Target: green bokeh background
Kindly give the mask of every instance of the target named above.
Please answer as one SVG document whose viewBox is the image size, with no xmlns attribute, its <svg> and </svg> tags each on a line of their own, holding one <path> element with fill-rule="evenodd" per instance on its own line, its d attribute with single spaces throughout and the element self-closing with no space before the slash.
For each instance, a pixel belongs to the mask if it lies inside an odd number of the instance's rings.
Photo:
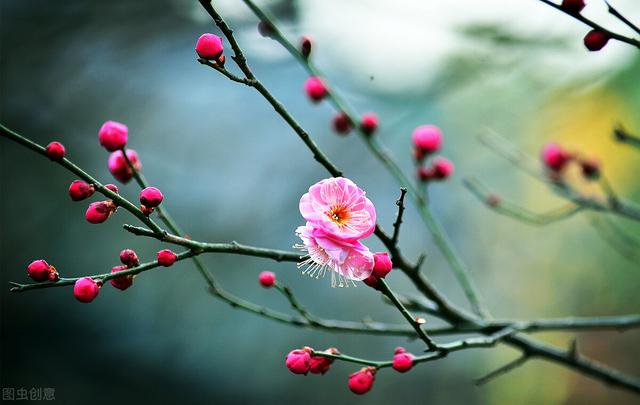
<svg viewBox="0 0 640 405">
<path fill-rule="evenodd" d="M 197 240 L 228 241 L 285 249 L 297 242 L 293 231 L 302 221 L 296 208 L 299 197 L 313 183 L 327 176 L 295 135 L 253 90 L 234 84 L 196 62 L 192 45 L 202 32 L 214 30 L 197 5 L 186 1 L 54 2 L 22 0 L 0 3 L 0 119 L 4 124 L 44 144 L 56 138 L 66 145 L 69 158 L 107 182 L 106 152 L 98 146 L 97 131 L 104 120 L 115 119 L 130 127 L 130 146 L 139 152 L 146 177 L 165 194 L 165 204 L 184 229 Z M 376 111 L 382 121 L 379 135 L 406 171 L 411 173 L 410 132 L 419 124 L 436 123 L 447 136 L 443 153 L 457 164 L 453 179 L 430 189 L 431 204 L 469 267 L 494 317 L 519 318 L 637 313 L 640 305 L 638 247 L 609 242 L 593 225 L 594 215 L 586 213 L 546 227 L 529 226 L 492 213 L 463 188 L 461 179 L 472 174 L 509 199 L 540 213 L 563 203 L 549 191 L 480 144 L 477 136 L 489 127 L 535 157 L 544 141 L 555 140 L 600 159 L 610 181 L 622 196 L 640 202 L 640 153 L 613 140 L 610 132 L 617 121 L 640 133 L 640 56 L 626 57 L 579 74 L 563 71 L 559 81 L 550 61 L 564 52 L 575 52 L 577 37 L 542 38 L 485 23 L 452 28 L 478 44 L 474 52 L 453 49 L 428 71 L 430 84 L 399 92 L 380 85 L 350 51 L 319 42 L 315 56 L 331 80 L 359 111 Z M 403 375 L 387 370 L 379 374 L 372 393 L 358 398 L 346 389 L 346 377 L 357 367 L 337 363 L 326 376 L 297 377 L 286 370 L 283 360 L 289 350 L 305 345 L 320 348 L 335 346 L 346 353 L 378 359 L 390 358 L 394 346 L 403 345 L 417 353 L 421 345 L 403 338 L 329 334 L 282 325 L 230 307 L 208 294 L 198 273 L 185 261 L 171 268 L 144 273 L 126 293 L 106 287 L 91 306 L 76 303 L 69 289 L 51 289 L 17 295 L 1 289 L 0 387 L 54 387 L 60 403 L 328 403 L 532 403 L 635 403 L 636 397 L 538 359 L 483 387 L 475 387 L 471 380 L 516 357 L 517 353 L 506 347 L 457 353 Z M 1 140 L 0 282 L 25 281 L 25 265 L 37 258 L 45 258 L 67 277 L 105 272 L 118 263 L 117 254 L 124 247 L 134 248 L 145 261 L 164 245 L 125 234 L 120 225 L 137 221 L 123 210 L 99 227 L 85 223 L 86 203 L 70 203 L 66 191 L 73 175 L 7 140 Z M 304 71 L 289 59 L 250 50 L 248 57 L 255 71 L 344 172 L 366 190 L 377 207 L 380 224 L 391 227 L 399 187 L 355 136 L 339 138 L 330 132 L 331 109 L 326 103 L 314 107 L 301 93 Z M 328 280 L 316 281 L 301 276 L 294 264 L 279 264 L 253 258 L 210 255 L 203 257 L 223 286 L 242 297 L 288 312 L 284 298 L 257 285 L 257 273 L 269 269 L 293 289 L 312 312 L 326 318 L 400 321 L 399 315 L 368 288 L 331 289 Z M 409 204 L 401 238 L 403 252 L 413 258 L 426 251 L 425 273 L 457 303 L 464 304 L 464 297 L 413 208 Z M 626 372 L 640 374 L 639 331 L 579 333 L 579 347 L 586 354 Z M 307 3 L 280 2 L 273 7 L 293 36 L 307 26 L 327 24 L 304 13 Z M 278 49 L 276 44 L 255 34 L 255 19 L 231 17 L 242 42 Z M 566 348 L 576 334 L 547 332 L 537 337 Z M 410 283 L 399 273 L 388 278 L 392 288 L 412 294 Z M 640 237 L 638 225 L 610 216 L 626 233 Z M 136 186 L 123 185 L 121 194 L 136 200 Z M 382 249 L 373 237 L 366 242 L 374 250 Z M 571 24 L 561 17 L 552 23 Z M 388 69 L 394 69 L 392 49 Z"/>
</svg>

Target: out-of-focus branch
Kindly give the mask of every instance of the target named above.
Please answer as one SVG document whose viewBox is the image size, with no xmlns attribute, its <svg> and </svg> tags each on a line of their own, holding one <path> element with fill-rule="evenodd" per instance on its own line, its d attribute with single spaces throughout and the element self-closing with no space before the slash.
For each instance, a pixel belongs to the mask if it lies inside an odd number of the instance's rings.
<svg viewBox="0 0 640 405">
<path fill-rule="evenodd" d="M 477 379 L 473 382 L 477 385 L 483 385 L 493 380 L 498 377 L 507 373 L 524 364 L 528 359 L 528 355 L 524 354 L 516 359 L 508 363 L 489 373 L 484 376 Z"/>
<path fill-rule="evenodd" d="M 637 33 L 640 34 L 640 28 L 634 24 L 623 15 L 608 2 L 610 1 L 605 0 L 608 10 L 608 12 L 617 18 Z"/>
<path fill-rule="evenodd" d="M 626 131 L 622 125 L 618 125 L 614 130 L 614 138 L 619 142 L 628 144 L 637 148 L 640 148 L 640 137 L 632 134 Z"/>
</svg>

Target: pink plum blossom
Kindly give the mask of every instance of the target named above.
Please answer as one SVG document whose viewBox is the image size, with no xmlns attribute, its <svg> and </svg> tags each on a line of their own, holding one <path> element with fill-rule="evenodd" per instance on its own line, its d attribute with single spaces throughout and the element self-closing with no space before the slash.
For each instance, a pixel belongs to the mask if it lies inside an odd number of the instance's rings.
<svg viewBox="0 0 640 405">
<path fill-rule="evenodd" d="M 295 246 L 306 252 L 309 256 L 297 266 L 304 267 L 303 274 L 318 278 L 325 275 L 328 268 L 332 271 L 332 287 L 347 287 L 349 280 L 363 280 L 370 276 L 373 270 L 374 260 L 373 255 L 368 248 L 358 241 L 346 241 L 333 238 L 322 230 L 308 222 L 307 225 L 298 227 L 296 233 L 302 240 L 304 244 Z"/>
<path fill-rule="evenodd" d="M 309 192 L 304 194 L 300 199 L 299 208 L 304 219 L 316 228 L 321 230 L 332 239 L 353 242 L 371 235 L 376 227 L 376 212 L 373 203 L 365 196 L 365 192 L 349 179 L 339 177 L 322 180 L 310 187 Z"/>
</svg>

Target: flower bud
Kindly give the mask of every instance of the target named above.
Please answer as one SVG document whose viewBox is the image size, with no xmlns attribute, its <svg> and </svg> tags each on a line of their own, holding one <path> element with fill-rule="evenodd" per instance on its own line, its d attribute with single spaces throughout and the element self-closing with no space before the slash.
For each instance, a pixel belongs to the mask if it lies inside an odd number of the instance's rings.
<svg viewBox="0 0 640 405">
<path fill-rule="evenodd" d="M 93 224 L 99 224 L 104 222 L 115 212 L 116 208 L 115 204 L 110 200 L 102 201 L 91 203 L 88 208 L 85 215 L 87 221 Z"/>
<path fill-rule="evenodd" d="M 407 350 L 403 347 L 399 346 L 400 347 L 396 347 L 395 351 L 394 349 L 394 354 L 396 354 L 405 353 L 406 351 Z"/>
<path fill-rule="evenodd" d="M 365 113 L 361 118 L 360 126 L 363 133 L 367 135 L 371 135 L 377 130 L 378 126 L 378 116 L 374 113 Z"/>
<path fill-rule="evenodd" d="M 286 357 L 285 364 L 288 369 L 295 374 L 302 374 L 306 375 L 310 370 L 311 361 L 310 350 L 304 349 L 297 349 L 290 352 Z"/>
<path fill-rule="evenodd" d="M 435 158 L 432 165 L 434 170 L 434 176 L 436 179 L 443 180 L 451 176 L 454 170 L 454 166 L 452 162 L 448 159 L 441 157 Z"/>
<path fill-rule="evenodd" d="M 594 29 L 587 33 L 584 39 L 584 44 L 586 48 L 590 51 L 598 51 L 605 47 L 611 37 L 605 32 Z"/>
<path fill-rule="evenodd" d="M 123 183 L 126 183 L 130 181 L 132 177 L 132 171 L 122 153 L 123 152 L 119 150 L 114 152 L 109 156 L 108 163 L 108 167 L 111 174 L 118 180 Z M 140 171 L 142 166 L 139 160 L 137 152 L 131 149 L 126 150 L 126 154 L 133 166 L 138 171 Z"/>
<path fill-rule="evenodd" d="M 125 290 L 132 286 L 134 277 L 133 275 L 124 275 L 126 276 L 117 277 L 110 280 L 110 284 L 114 287 L 120 290 Z M 126 264 L 121 266 L 116 266 L 112 268 L 111 273 L 116 273 L 120 271 L 127 270 Z"/>
<path fill-rule="evenodd" d="M 95 188 L 93 185 L 89 184 L 84 181 L 80 180 L 75 180 L 70 184 L 68 191 L 70 198 L 74 201 L 80 201 L 85 199 L 91 196 L 95 192 Z"/>
<path fill-rule="evenodd" d="M 300 52 L 305 59 L 308 59 L 310 55 L 312 48 L 312 43 L 311 38 L 307 36 L 303 36 L 301 40 Z"/>
<path fill-rule="evenodd" d="M 412 141 L 416 148 L 422 151 L 426 154 L 434 153 L 441 148 L 443 136 L 441 131 L 438 127 L 431 125 L 424 125 L 416 128 L 412 134 Z"/>
<path fill-rule="evenodd" d="M 222 38 L 216 35 L 209 33 L 205 33 L 198 38 L 195 49 L 198 54 L 200 58 L 208 60 L 216 60 L 221 55 L 223 51 Z"/>
<path fill-rule="evenodd" d="M 368 286 L 376 290 L 380 290 L 378 283 L 379 279 L 372 274 L 371 275 L 362 281 Z"/>
<path fill-rule="evenodd" d="M 333 358 L 321 356 L 312 356 L 310 360 L 310 366 L 309 371 L 314 374 L 325 374 L 330 368 L 334 360 Z M 339 351 L 335 348 L 330 348 L 322 352 L 324 353 L 335 354 L 339 354 Z"/>
<path fill-rule="evenodd" d="M 128 127 L 121 123 L 114 121 L 106 121 L 101 127 L 99 131 L 99 142 L 107 151 L 112 152 L 121 149 L 126 145 L 128 138 Z"/>
<path fill-rule="evenodd" d="M 139 197 L 141 204 L 145 206 L 154 208 L 160 205 L 163 200 L 163 195 L 160 190 L 154 187 L 147 187 L 141 191 Z"/>
<path fill-rule="evenodd" d="M 557 144 L 555 143 L 548 143 L 544 145 L 541 155 L 543 161 L 547 168 L 555 172 L 559 172 L 563 170 L 566 165 L 568 164 L 572 157 L 571 155 Z"/>
<path fill-rule="evenodd" d="M 334 116 L 332 123 L 333 128 L 335 132 L 341 135 L 345 135 L 349 133 L 353 127 L 353 124 L 347 114 L 341 111 Z"/>
<path fill-rule="evenodd" d="M 86 303 L 90 303 L 97 297 L 99 293 L 100 287 L 92 278 L 88 277 L 79 278 L 75 283 L 73 292 L 76 299 L 81 302 Z"/>
<path fill-rule="evenodd" d="M 177 259 L 177 255 L 172 251 L 168 249 L 160 250 L 157 254 L 157 260 L 158 262 L 161 266 L 168 267 L 174 264 Z"/>
<path fill-rule="evenodd" d="M 398 353 L 396 348 L 396 352 L 393 357 L 393 362 L 392 367 L 397 371 L 403 373 L 409 371 L 413 366 L 413 361 L 415 357 L 413 354 L 406 352 L 407 351 Z"/>
<path fill-rule="evenodd" d="M 428 167 L 418 167 L 417 170 L 417 175 L 420 180 L 424 182 L 426 182 L 434 179 L 435 177 L 435 171 L 434 167 L 430 166 Z"/>
<path fill-rule="evenodd" d="M 109 190 L 116 194 L 119 194 L 119 190 L 117 186 L 113 184 L 106 184 L 104 187 Z"/>
<path fill-rule="evenodd" d="M 125 265 L 130 268 L 135 267 L 139 265 L 139 259 L 135 251 L 131 249 L 125 249 L 120 252 L 119 257 L 121 262 Z"/>
<path fill-rule="evenodd" d="M 378 252 L 374 254 L 374 265 L 372 275 L 377 278 L 385 278 L 388 273 L 392 270 L 393 265 L 388 253 L 384 252 Z"/>
<path fill-rule="evenodd" d="M 59 142 L 55 141 L 50 143 L 46 147 L 46 153 L 47 157 L 53 161 L 58 161 L 62 160 L 65 156 L 66 152 L 65 147 Z"/>
<path fill-rule="evenodd" d="M 322 79 L 316 76 L 312 76 L 307 79 L 304 85 L 305 92 L 310 99 L 315 102 L 319 102 L 320 101 L 327 96 L 328 92 L 327 88 L 325 84 Z"/>
<path fill-rule="evenodd" d="M 358 395 L 362 395 L 366 393 L 371 389 L 375 379 L 375 375 L 376 369 L 373 367 L 365 367 L 349 376 L 348 386 L 350 390 L 354 393 Z"/>
<path fill-rule="evenodd" d="M 264 271 L 259 274 L 259 282 L 262 286 L 267 288 L 271 287 L 275 284 L 276 280 L 276 275 L 272 272 L 268 271 Z"/>
<path fill-rule="evenodd" d="M 270 38 L 272 37 L 275 31 L 275 30 L 272 24 L 266 21 L 260 21 L 257 27 L 259 32 L 261 36 L 265 37 Z"/>
<path fill-rule="evenodd" d="M 486 203 L 492 208 L 496 208 L 500 205 L 501 201 L 501 197 L 495 193 L 491 193 L 487 195 L 486 199 Z"/>
<path fill-rule="evenodd" d="M 592 158 L 588 158 L 580 161 L 581 170 L 584 177 L 588 179 L 593 180 L 598 179 L 600 175 L 600 164 L 598 160 Z"/>
<path fill-rule="evenodd" d="M 58 281 L 59 277 L 58 273 L 55 267 L 49 264 L 43 259 L 34 261 L 29 265 L 27 269 L 27 273 L 31 279 L 37 282 L 52 281 Z"/>
<path fill-rule="evenodd" d="M 586 5 L 584 0 L 562 0 L 561 7 L 564 10 L 568 12 L 573 14 L 577 14 L 581 12 L 584 8 Z"/>
</svg>

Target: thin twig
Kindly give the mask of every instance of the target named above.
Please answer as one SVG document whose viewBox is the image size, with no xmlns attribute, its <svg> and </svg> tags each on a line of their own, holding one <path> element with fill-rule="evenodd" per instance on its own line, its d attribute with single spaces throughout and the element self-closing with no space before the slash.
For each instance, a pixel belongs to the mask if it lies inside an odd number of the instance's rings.
<svg viewBox="0 0 640 405">
<path fill-rule="evenodd" d="M 394 229 L 391 242 L 395 245 L 397 245 L 400 232 L 400 227 L 402 223 L 402 219 L 405 208 L 404 207 L 404 198 L 407 192 L 406 188 L 402 187 L 400 190 L 401 192 L 400 196 L 396 202 L 398 209 L 395 222 L 394 221 L 393 227 Z"/>
<path fill-rule="evenodd" d="M 634 24 L 629 20 L 625 17 L 607 1 L 605 0 L 608 10 L 608 12 L 617 18 L 637 33 L 640 34 L 640 28 Z"/>
<path fill-rule="evenodd" d="M 482 377 L 478 378 L 474 381 L 475 385 L 483 385 L 491 381 L 496 378 L 509 372 L 522 365 L 527 361 L 529 356 L 524 354 L 512 361 L 489 373 Z"/>
</svg>

